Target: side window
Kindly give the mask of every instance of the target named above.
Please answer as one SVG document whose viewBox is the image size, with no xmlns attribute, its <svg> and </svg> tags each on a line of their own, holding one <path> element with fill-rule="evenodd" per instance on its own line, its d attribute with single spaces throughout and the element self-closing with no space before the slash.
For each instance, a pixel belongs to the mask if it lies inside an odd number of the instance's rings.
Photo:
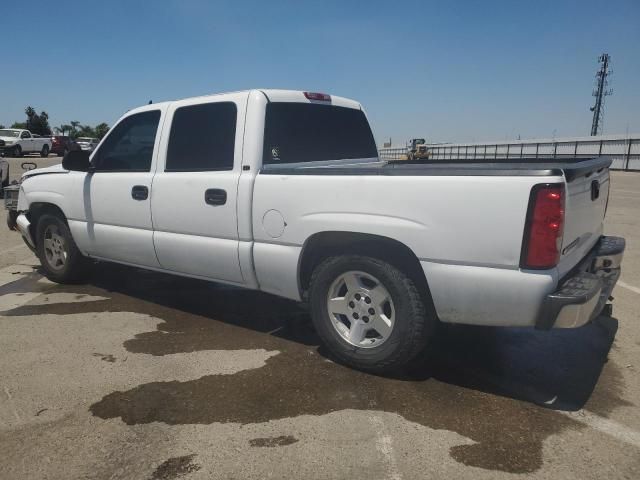
<svg viewBox="0 0 640 480">
<path fill-rule="evenodd" d="M 22 131 L 21 138 L 22 139 L 26 139 L 30 138 L 30 136 L 29 132 L 25 132 L 27 131 L 23 132 Z"/>
<path fill-rule="evenodd" d="M 187 106 L 176 109 L 173 118 L 168 145 L 165 171 L 208 171 L 229 170 L 233 169 L 237 111 L 236 106 L 233 102 L 220 102 Z"/>
<path fill-rule="evenodd" d="M 150 171 L 155 140 L 160 117 L 160 111 L 154 110 L 131 115 L 120 122 L 110 133 L 92 159 L 96 171 Z"/>
</svg>

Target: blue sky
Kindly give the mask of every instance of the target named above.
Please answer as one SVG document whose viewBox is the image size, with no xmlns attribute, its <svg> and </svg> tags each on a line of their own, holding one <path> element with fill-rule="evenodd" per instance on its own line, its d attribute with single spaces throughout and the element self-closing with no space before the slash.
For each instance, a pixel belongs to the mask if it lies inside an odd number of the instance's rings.
<svg viewBox="0 0 640 480">
<path fill-rule="evenodd" d="M 35 1 L 6 3 L 2 8 L 4 20 L 20 18 L 21 22 L 4 21 L 0 30 L 4 53 L 0 76 L 0 124 L 23 120 L 26 105 L 49 112 L 52 127 L 73 120 L 92 125 L 104 121 L 111 124 L 126 110 L 145 103 L 224 91 L 261 87 L 286 88 L 326 92 L 357 99 L 364 104 L 379 142 L 390 137 L 398 144 L 412 137 L 425 137 L 430 141 L 475 141 L 590 134 L 592 93 L 597 56 L 606 50 L 613 58 L 612 96 L 607 99 L 604 133 L 640 132 L 640 0 L 531 1 L 326 1 L 318 2 L 166 0 L 55 1 Z"/>
</svg>

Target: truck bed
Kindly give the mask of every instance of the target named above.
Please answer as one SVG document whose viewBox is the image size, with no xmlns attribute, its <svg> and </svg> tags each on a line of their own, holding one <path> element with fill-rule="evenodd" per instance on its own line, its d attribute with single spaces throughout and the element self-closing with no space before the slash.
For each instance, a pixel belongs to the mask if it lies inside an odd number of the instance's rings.
<svg viewBox="0 0 640 480">
<path fill-rule="evenodd" d="M 524 158 L 516 162 L 510 159 L 502 161 L 498 159 L 492 162 L 473 162 L 457 160 L 448 161 L 442 160 L 391 161 L 383 163 L 378 163 L 373 166 L 371 162 L 363 163 L 332 163 L 319 165 L 301 164 L 271 165 L 263 167 L 260 174 L 293 175 L 369 175 L 392 176 L 543 176 L 556 176 L 563 175 L 569 183 L 575 178 L 606 168 L 611 164 L 611 159 L 600 157 L 593 158 L 564 160 L 559 158 L 544 160 L 532 158 Z"/>
</svg>

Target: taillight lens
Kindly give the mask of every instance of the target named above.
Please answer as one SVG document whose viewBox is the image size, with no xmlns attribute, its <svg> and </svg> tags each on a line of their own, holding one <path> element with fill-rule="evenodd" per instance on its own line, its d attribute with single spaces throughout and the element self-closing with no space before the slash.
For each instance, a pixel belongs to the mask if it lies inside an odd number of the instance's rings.
<svg viewBox="0 0 640 480">
<path fill-rule="evenodd" d="M 563 235 L 565 204 L 565 195 L 564 184 L 543 184 L 536 186 L 532 189 L 525 233 L 521 263 L 521 268 L 546 269 L 556 266 L 559 261 Z"/>
</svg>

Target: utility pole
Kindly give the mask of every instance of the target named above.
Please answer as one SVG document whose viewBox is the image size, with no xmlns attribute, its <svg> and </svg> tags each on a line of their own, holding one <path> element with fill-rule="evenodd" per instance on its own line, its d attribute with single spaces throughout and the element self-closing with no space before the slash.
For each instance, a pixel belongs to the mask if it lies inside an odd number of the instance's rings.
<svg viewBox="0 0 640 480">
<path fill-rule="evenodd" d="M 613 89 L 607 89 L 608 85 L 608 76 L 613 72 L 609 70 L 611 58 L 606 52 L 597 58 L 600 66 L 596 74 L 596 88 L 592 94 L 595 98 L 595 103 L 590 109 L 593 113 L 593 117 L 591 131 L 591 136 L 596 136 L 602 128 L 605 98 L 613 93 Z"/>
</svg>

